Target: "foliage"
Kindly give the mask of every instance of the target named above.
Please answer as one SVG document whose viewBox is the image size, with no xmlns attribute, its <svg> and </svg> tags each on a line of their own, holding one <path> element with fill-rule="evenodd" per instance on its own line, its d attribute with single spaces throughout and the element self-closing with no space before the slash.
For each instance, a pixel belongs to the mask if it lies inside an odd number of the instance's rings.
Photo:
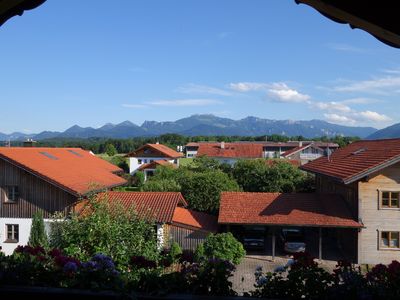
<svg viewBox="0 0 400 300">
<path fill-rule="evenodd" d="M 197 247 L 194 254 L 194 260 L 197 262 L 199 262 L 205 259 L 206 256 L 205 255 L 204 243 L 199 243 Z"/>
<path fill-rule="evenodd" d="M 175 180 L 171 179 L 163 179 L 159 180 L 148 180 L 142 187 L 142 191 L 151 192 L 179 192 L 181 188 L 177 182 Z"/>
<path fill-rule="evenodd" d="M 197 172 L 205 172 L 211 170 L 217 170 L 220 168 L 220 164 L 221 165 L 219 161 L 213 158 L 211 158 L 207 156 L 198 156 L 194 158 L 193 159 L 192 163 L 187 166 L 188 169 Z"/>
<path fill-rule="evenodd" d="M 106 154 L 111 157 L 115 156 L 117 153 L 117 151 L 114 145 L 110 143 L 108 144 L 106 144 L 105 151 Z"/>
<path fill-rule="evenodd" d="M 201 173 L 193 173 L 180 181 L 181 191 L 183 195 L 188 202 L 190 207 L 196 210 L 215 214 L 218 212 L 220 200 L 220 195 L 222 191 L 238 191 L 239 187 L 235 180 L 231 179 L 228 175 L 218 170 L 213 170 Z"/>
<path fill-rule="evenodd" d="M 318 265 L 311 256 L 306 253 L 299 253 L 294 255 L 294 260 L 288 263 L 286 266 L 277 268 L 273 273 L 269 272 L 265 274 L 262 272 L 262 268 L 258 268 L 255 273 L 256 279 L 256 289 L 252 294 L 257 297 L 268 298 L 299 299 L 321 299 L 326 297 L 328 292 L 328 288 L 333 282 L 333 276 L 320 267 Z"/>
<path fill-rule="evenodd" d="M 183 269 L 181 272 L 183 287 L 188 291 L 194 294 L 221 296 L 232 296 L 237 294 L 232 289 L 232 283 L 229 279 L 233 274 L 235 267 L 232 263 L 226 260 L 222 260 L 217 258 L 207 260 L 196 263 L 185 263 Z"/>
<path fill-rule="evenodd" d="M 115 269 L 115 265 L 111 258 L 101 254 L 97 254 L 85 262 L 79 260 L 73 257 L 66 255 L 59 249 L 54 249 L 47 251 L 43 247 L 18 246 L 12 255 L 7 257 L 2 258 L 0 267 L 0 284 L 4 284 L 36 286 L 49 286 L 58 287 L 79 288 L 99 290 L 114 290 L 121 291 L 124 286 L 120 273 Z"/>
<path fill-rule="evenodd" d="M 177 242 L 173 242 L 170 247 L 169 252 L 169 256 L 170 256 L 173 263 L 177 262 L 179 259 L 183 252 L 181 248 Z"/>
<path fill-rule="evenodd" d="M 241 160 L 237 162 L 233 168 L 233 176 L 244 191 L 249 192 L 294 192 L 302 189 L 307 181 L 308 179 L 307 175 L 291 164 L 285 161 L 277 160 L 270 164 L 264 159 L 256 159 L 254 160 Z"/>
<path fill-rule="evenodd" d="M 82 260 L 87 259 L 97 253 L 103 253 L 109 256 L 117 263 L 117 267 L 122 270 L 126 267 L 131 256 L 140 255 L 153 259 L 157 259 L 158 255 L 156 243 L 156 236 L 153 224 L 149 221 L 138 218 L 134 210 L 124 208 L 114 201 L 109 202 L 106 195 L 104 198 L 91 198 L 79 216 L 74 214 L 64 221 L 56 220 L 52 223 L 51 238 L 51 246 L 62 249 L 69 255 L 75 256 Z"/>
<path fill-rule="evenodd" d="M 41 212 L 37 212 L 33 214 L 32 222 L 28 244 L 29 246 L 36 247 L 40 246 L 45 248 L 48 247 L 48 237 L 46 232 L 42 213 Z"/>
<path fill-rule="evenodd" d="M 132 177 L 131 175 L 132 180 L 129 185 L 132 186 L 142 187 L 144 185 L 145 181 L 145 176 L 143 172 L 139 171 L 137 171 Z"/>
<path fill-rule="evenodd" d="M 212 234 L 208 235 L 202 246 L 203 249 L 196 250 L 196 255 L 198 259 L 202 257 L 206 259 L 216 258 L 230 261 L 235 264 L 239 264 L 242 259 L 246 253 L 242 245 L 232 234 L 231 232 L 226 233 Z"/>
</svg>

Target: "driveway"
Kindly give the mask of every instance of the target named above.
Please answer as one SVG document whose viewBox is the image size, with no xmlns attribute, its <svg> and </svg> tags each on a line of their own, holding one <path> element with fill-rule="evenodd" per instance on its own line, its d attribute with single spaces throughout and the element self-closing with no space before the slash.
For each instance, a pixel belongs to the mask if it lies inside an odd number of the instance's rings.
<svg viewBox="0 0 400 300">
<path fill-rule="evenodd" d="M 281 266 L 285 266 L 287 262 L 290 258 L 289 256 L 277 256 L 272 262 L 271 256 L 261 255 L 246 255 L 246 256 L 239 265 L 236 266 L 236 270 L 232 279 L 233 288 L 239 295 L 243 295 L 244 292 L 248 292 L 254 290 L 255 278 L 254 274 L 257 267 L 261 266 L 264 272 L 273 272 L 276 268 Z M 319 264 L 325 269 L 330 272 L 335 268 L 337 262 L 333 260 L 322 260 Z"/>
</svg>

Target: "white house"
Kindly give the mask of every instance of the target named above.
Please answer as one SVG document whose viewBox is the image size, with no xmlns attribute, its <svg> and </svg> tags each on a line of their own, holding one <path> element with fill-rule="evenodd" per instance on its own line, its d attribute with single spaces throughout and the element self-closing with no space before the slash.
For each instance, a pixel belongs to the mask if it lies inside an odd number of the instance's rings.
<svg viewBox="0 0 400 300">
<path fill-rule="evenodd" d="M 179 166 L 179 159 L 184 155 L 164 145 L 156 143 L 158 144 L 146 144 L 134 151 L 126 155 L 129 157 L 130 174 L 133 174 L 145 165 L 150 164 L 157 161 L 160 165 L 160 161 L 164 161 L 176 166 Z"/>
</svg>

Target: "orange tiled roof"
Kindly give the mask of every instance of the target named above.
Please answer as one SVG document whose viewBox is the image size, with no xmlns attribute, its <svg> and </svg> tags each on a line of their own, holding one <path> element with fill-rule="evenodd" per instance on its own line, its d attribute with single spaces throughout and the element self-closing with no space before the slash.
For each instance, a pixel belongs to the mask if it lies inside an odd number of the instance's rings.
<svg viewBox="0 0 400 300">
<path fill-rule="evenodd" d="M 178 158 L 183 157 L 183 154 L 176 151 L 162 144 L 146 144 L 144 145 L 132 152 L 127 155 L 127 157 L 136 157 L 138 151 L 139 152 L 141 150 L 149 147 L 157 151 L 166 157 L 171 158 Z"/>
<path fill-rule="evenodd" d="M 211 157 L 236 158 L 263 158 L 263 143 L 224 143 L 224 148 L 221 148 L 221 143 L 199 143 L 197 154 L 199 156 L 205 155 Z"/>
<path fill-rule="evenodd" d="M 400 161 L 400 139 L 388 139 L 386 140 L 371 140 L 357 141 L 350 144 L 344 148 L 337 150 L 330 155 L 330 157 L 322 157 L 316 160 L 310 162 L 302 166 L 301 169 L 314 173 L 321 174 L 334 178 L 346 184 L 360 179 L 374 172 Z"/>
<path fill-rule="evenodd" d="M 83 195 L 93 190 L 98 190 L 123 185 L 127 181 L 113 173 L 123 171 L 114 165 L 102 159 L 97 157 L 89 152 L 79 148 L 49 148 L 31 147 L 27 148 L 21 147 L 0 147 L 0 158 L 5 160 L 65 190 L 70 193 L 78 196 Z"/>
<path fill-rule="evenodd" d="M 217 217 L 212 215 L 200 212 L 195 211 L 181 207 L 176 207 L 173 217 L 172 222 L 178 226 L 180 225 L 184 225 L 201 229 L 206 231 L 213 232 L 217 232 L 218 224 Z"/>
<path fill-rule="evenodd" d="M 170 166 L 174 168 L 176 168 L 176 165 L 169 162 L 170 161 L 162 160 L 157 160 L 150 163 L 144 164 L 139 167 L 138 170 L 142 171 L 146 169 L 156 169 L 158 165 L 159 166 Z"/>
<path fill-rule="evenodd" d="M 125 208 L 133 207 L 137 212 L 139 216 L 149 218 L 159 223 L 170 223 L 172 222 L 175 209 L 179 206 L 187 206 L 187 203 L 180 192 L 124 192 L 110 191 L 99 195 L 99 197 L 103 197 L 113 202 L 120 202 Z"/>
<path fill-rule="evenodd" d="M 333 227 L 361 227 L 363 226 L 354 220 L 344 201 L 340 196 L 332 194 L 302 193 L 283 194 L 279 193 L 258 193 L 236 192 L 222 192 L 221 199 L 218 222 L 224 224 L 248 224 L 292 226 Z"/>
</svg>

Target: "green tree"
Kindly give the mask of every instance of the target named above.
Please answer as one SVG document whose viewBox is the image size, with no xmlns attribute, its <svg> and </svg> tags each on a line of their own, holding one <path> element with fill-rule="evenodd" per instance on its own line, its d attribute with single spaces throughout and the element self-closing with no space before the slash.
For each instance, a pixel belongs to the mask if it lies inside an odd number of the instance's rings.
<svg viewBox="0 0 400 300">
<path fill-rule="evenodd" d="M 255 160 L 242 160 L 236 163 L 233 169 L 233 176 L 244 191 L 249 192 L 293 192 L 301 190 L 308 190 L 305 186 L 309 187 L 309 183 L 306 174 L 291 164 L 283 160 L 277 159 L 271 163 L 267 163 L 266 159 L 259 159 Z"/>
<path fill-rule="evenodd" d="M 179 192 L 181 189 L 180 185 L 173 179 L 161 179 L 157 180 L 149 180 L 143 185 L 141 189 L 142 191 L 151 192 Z"/>
<path fill-rule="evenodd" d="M 117 154 L 117 151 L 114 145 L 110 143 L 106 145 L 105 149 L 105 153 L 109 156 L 111 157 Z"/>
<path fill-rule="evenodd" d="M 41 212 L 37 212 L 33 215 L 31 229 L 28 244 L 29 245 L 33 247 L 41 246 L 42 247 L 48 247 L 48 237 L 46 232 L 42 213 Z"/>
<path fill-rule="evenodd" d="M 91 197 L 87 204 L 83 209 L 79 215 L 73 214 L 65 220 L 56 219 L 52 224 L 50 243 L 52 247 L 63 249 L 69 255 L 75 256 L 81 259 L 87 259 L 97 253 L 102 253 L 111 257 L 117 264 L 120 269 L 124 269 L 132 256 L 142 256 L 154 260 L 158 258 L 157 241 L 154 225 L 151 221 L 138 217 L 133 208 L 127 209 L 121 206 L 118 201 L 109 202 L 106 196 L 101 198 Z"/>
<path fill-rule="evenodd" d="M 197 210 L 215 214 L 218 212 L 220 200 L 220 195 L 222 191 L 238 191 L 239 187 L 235 180 L 231 179 L 228 175 L 219 170 L 214 170 L 201 173 L 193 173 L 189 176 L 180 179 L 179 183 L 181 187 L 181 191 L 183 195 L 188 202 L 190 207 Z"/>
<path fill-rule="evenodd" d="M 208 235 L 204 243 L 199 245 L 200 250 L 197 250 L 196 253 L 199 258 L 203 257 L 207 259 L 212 258 L 217 258 L 221 259 L 228 260 L 235 264 L 239 264 L 241 260 L 246 254 L 242 244 L 232 235 L 233 234 L 229 232 L 227 233 L 212 234 Z"/>
<path fill-rule="evenodd" d="M 192 163 L 188 165 L 188 169 L 189 169 L 196 172 L 203 172 L 211 170 L 215 170 L 219 169 L 221 165 L 219 161 L 213 158 L 211 158 L 207 156 L 200 156 L 193 158 L 193 159 Z"/>
</svg>

